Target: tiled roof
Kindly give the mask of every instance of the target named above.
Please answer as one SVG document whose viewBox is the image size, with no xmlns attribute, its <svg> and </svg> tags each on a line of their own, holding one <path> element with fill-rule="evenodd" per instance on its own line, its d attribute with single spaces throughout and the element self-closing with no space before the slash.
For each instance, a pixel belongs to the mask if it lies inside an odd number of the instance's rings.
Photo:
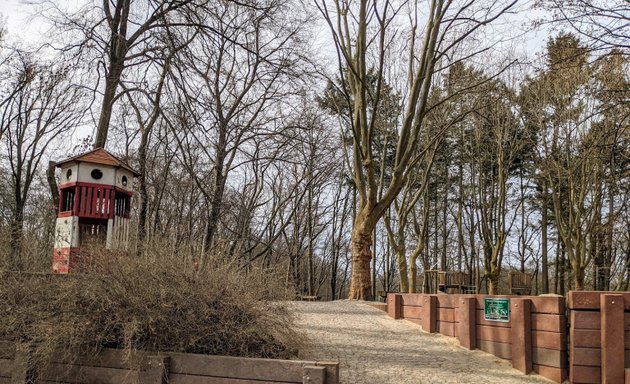
<svg viewBox="0 0 630 384">
<path fill-rule="evenodd" d="M 93 150 L 61 161 L 56 163 L 56 166 L 59 167 L 70 162 L 84 162 L 98 164 L 108 165 L 125 169 L 133 173 L 134 175 L 139 176 L 139 173 L 103 148 L 97 148 Z"/>
</svg>

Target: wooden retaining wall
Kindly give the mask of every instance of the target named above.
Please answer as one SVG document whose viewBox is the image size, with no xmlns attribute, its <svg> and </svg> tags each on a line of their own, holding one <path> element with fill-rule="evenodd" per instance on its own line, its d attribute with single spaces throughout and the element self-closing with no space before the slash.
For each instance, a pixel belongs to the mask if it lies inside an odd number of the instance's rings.
<svg viewBox="0 0 630 384">
<path fill-rule="evenodd" d="M 568 304 L 570 311 L 570 374 L 572 383 L 630 383 L 630 293 L 615 292 L 571 291 L 568 297 Z"/>
<path fill-rule="evenodd" d="M 516 296 L 463 295 L 442 295 L 389 293 L 387 300 L 387 311 L 389 316 L 398 319 L 405 319 L 421 325 L 422 329 L 428 332 L 438 332 L 444 335 L 458 338 L 461 345 L 470 349 L 480 349 L 501 358 L 511 360 L 514 367 L 527 374 L 532 371 L 557 382 L 563 382 L 568 375 L 565 303 L 564 297 Z M 510 298 L 510 322 L 489 321 L 484 319 L 484 298 Z"/>
<path fill-rule="evenodd" d="M 339 384 L 339 363 L 228 357 L 177 353 L 168 353 L 157 355 L 146 352 L 137 351 L 130 354 L 122 350 L 106 349 L 96 356 L 86 357 L 71 361 L 55 358 L 45 367 L 38 368 L 36 383 L 48 384 L 59 383 L 70 383 L 81 384 L 85 383 L 118 384 L 129 383 L 152 384 L 261 384 L 265 383 L 286 384 Z M 28 371 L 26 363 L 29 354 L 24 350 L 7 343 L 0 343 L 0 384 L 30 383 L 36 373 Z"/>
</svg>

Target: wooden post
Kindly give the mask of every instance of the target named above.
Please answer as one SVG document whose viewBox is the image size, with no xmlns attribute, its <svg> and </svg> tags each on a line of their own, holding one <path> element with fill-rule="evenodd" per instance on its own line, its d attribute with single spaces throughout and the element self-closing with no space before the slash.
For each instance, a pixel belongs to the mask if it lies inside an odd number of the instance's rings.
<svg viewBox="0 0 630 384">
<path fill-rule="evenodd" d="M 316 366 L 325 367 L 326 371 L 326 384 L 339 384 L 340 381 L 339 376 L 339 363 L 331 361 L 318 361 Z"/>
<path fill-rule="evenodd" d="M 532 357 L 531 312 L 531 299 L 511 299 L 511 306 L 510 310 L 511 314 L 512 364 L 514 368 L 519 370 L 525 374 L 530 373 L 533 368 Z"/>
<path fill-rule="evenodd" d="M 389 316 L 395 319 L 401 319 L 402 296 L 398 294 L 388 293 L 387 298 L 387 312 Z"/>
<path fill-rule="evenodd" d="M 437 297 L 430 295 L 424 295 L 423 298 L 422 314 L 421 325 L 424 331 L 432 333 L 436 332 L 437 328 Z"/>
<path fill-rule="evenodd" d="M 600 295 L 601 315 L 601 383 L 606 384 L 623 383 L 625 379 L 624 356 L 624 299 L 623 295 L 605 294 Z"/>
<path fill-rule="evenodd" d="M 303 369 L 303 379 L 302 384 L 326 384 L 326 367 L 320 366 L 305 366 Z"/>
<path fill-rule="evenodd" d="M 141 373 L 140 378 L 140 384 L 166 384 L 168 381 L 168 374 L 169 358 L 166 356 L 148 356 L 146 364 L 147 364 L 146 369 Z"/>
<path fill-rule="evenodd" d="M 461 346 L 471 350 L 476 348 L 476 299 L 473 297 L 461 297 L 459 300 L 459 305 L 457 309 L 457 317 L 459 322 L 457 323 L 458 337 Z"/>
</svg>

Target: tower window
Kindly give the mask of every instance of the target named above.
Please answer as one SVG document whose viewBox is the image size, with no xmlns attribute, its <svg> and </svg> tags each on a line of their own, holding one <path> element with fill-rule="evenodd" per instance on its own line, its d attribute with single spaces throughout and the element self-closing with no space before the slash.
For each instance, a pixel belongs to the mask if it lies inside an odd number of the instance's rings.
<svg viewBox="0 0 630 384">
<path fill-rule="evenodd" d="M 128 181 L 127 176 L 124 176 L 123 174 L 122 179 L 122 184 L 123 186 L 127 186 Z"/>
<path fill-rule="evenodd" d="M 61 197 L 60 199 L 61 207 L 60 212 L 72 211 L 74 207 L 75 190 L 74 186 L 73 188 L 69 188 L 63 189 L 61 191 Z"/>
<path fill-rule="evenodd" d="M 101 170 L 99 169 L 93 169 L 91 172 L 91 177 L 96 180 L 98 180 L 102 178 L 103 174 Z"/>
<path fill-rule="evenodd" d="M 72 175 L 72 169 L 68 169 L 66 173 L 66 180 L 70 180 Z"/>
<path fill-rule="evenodd" d="M 117 192 L 115 196 L 115 215 L 121 217 L 129 217 L 130 213 L 130 196 L 124 193 L 119 193 Z"/>
</svg>

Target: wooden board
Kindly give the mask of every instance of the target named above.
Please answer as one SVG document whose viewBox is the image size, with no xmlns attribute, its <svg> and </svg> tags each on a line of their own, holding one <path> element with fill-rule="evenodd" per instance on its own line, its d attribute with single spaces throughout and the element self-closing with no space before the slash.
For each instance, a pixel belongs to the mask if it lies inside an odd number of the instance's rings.
<svg viewBox="0 0 630 384">
<path fill-rule="evenodd" d="M 535 365 L 540 365 L 557 368 L 567 368 L 568 364 L 567 358 L 567 354 L 562 351 L 552 349 L 532 347 L 532 360 Z"/>
<path fill-rule="evenodd" d="M 504 343 L 510 344 L 511 342 L 510 329 L 508 328 L 497 327 L 485 326 L 477 326 L 476 333 L 477 339 L 482 340 Z"/>
<path fill-rule="evenodd" d="M 571 366 L 570 377 L 571 383 L 576 384 L 597 384 L 601 383 L 601 372 L 600 367 L 582 366 Z"/>
<path fill-rule="evenodd" d="M 402 305 L 405 306 L 417 306 L 421 307 L 422 305 L 422 299 L 423 295 L 419 294 L 401 294 L 402 300 Z"/>
<path fill-rule="evenodd" d="M 170 384 L 295 384 L 297 383 L 302 384 L 302 379 L 298 382 L 289 382 L 267 381 L 256 380 L 240 379 L 216 377 L 196 376 L 181 374 L 170 374 L 168 382 Z"/>
<path fill-rule="evenodd" d="M 535 347 L 552 349 L 557 350 L 567 350 L 567 344 L 566 333 L 560 333 L 540 331 L 532 331 L 532 346 Z"/>
<path fill-rule="evenodd" d="M 253 359 L 222 356 L 212 356 L 192 354 L 187 354 L 169 353 L 170 359 L 169 371 L 174 374 L 183 374 L 215 377 L 234 378 L 253 380 L 289 382 L 302 383 L 303 367 L 306 365 L 316 365 L 316 362 L 263 359 Z"/>
<path fill-rule="evenodd" d="M 421 319 L 422 308 L 421 307 L 413 306 L 402 306 L 401 309 L 401 314 L 402 318 L 406 318 Z"/>
<path fill-rule="evenodd" d="M 609 294 L 620 295 L 624 297 L 625 307 L 625 311 L 630 311 L 630 292 L 618 292 L 596 291 L 570 291 L 568 295 L 568 307 L 573 310 L 598 310 L 601 308 L 600 301 L 600 296 L 603 294 Z"/>
<path fill-rule="evenodd" d="M 566 332 L 566 316 L 562 315 L 546 314 L 534 313 L 531 315 L 532 321 L 532 329 L 537 331 L 558 332 Z"/>
<path fill-rule="evenodd" d="M 511 348 L 511 344 L 495 342 L 484 340 L 477 339 L 476 342 L 477 348 L 483 351 L 503 359 L 511 360 L 512 354 Z"/>
<path fill-rule="evenodd" d="M 568 375 L 568 369 L 550 367 L 541 365 L 534 364 L 533 367 L 534 372 L 555 382 L 560 383 L 565 381 Z"/>
<path fill-rule="evenodd" d="M 133 383 L 138 381 L 139 372 L 129 370 L 113 368 L 96 367 L 72 365 L 68 364 L 51 363 L 47 366 L 40 369 L 39 372 L 41 380 L 58 381 L 68 383 L 89 383 L 112 384 Z"/>
</svg>

